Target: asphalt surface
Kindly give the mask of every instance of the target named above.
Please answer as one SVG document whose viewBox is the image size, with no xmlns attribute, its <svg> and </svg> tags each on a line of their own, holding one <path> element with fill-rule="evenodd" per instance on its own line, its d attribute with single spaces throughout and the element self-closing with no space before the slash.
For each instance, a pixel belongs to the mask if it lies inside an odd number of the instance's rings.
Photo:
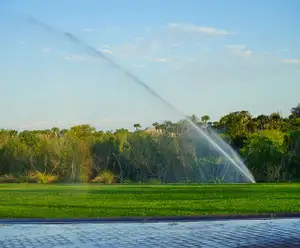
<svg viewBox="0 0 300 248">
<path fill-rule="evenodd" d="M 109 222 L 89 222 L 91 223 L 77 221 L 76 223 L 59 221 L 49 221 L 42 224 L 42 220 L 34 222 L 24 221 L 19 223 L 6 220 L 0 220 L 0 248 L 22 248 L 33 247 L 70 248 L 92 247 L 110 248 L 119 247 L 134 248 L 143 247 L 147 248 L 154 247 L 174 248 L 185 247 L 210 247 L 214 248 L 225 247 L 265 247 L 280 248 L 285 247 L 300 248 L 300 218 L 272 219 L 251 219 L 241 220 L 188 220 L 182 221 L 178 220 L 150 221 L 134 221 L 134 220 L 122 222 L 113 221 Z"/>
</svg>

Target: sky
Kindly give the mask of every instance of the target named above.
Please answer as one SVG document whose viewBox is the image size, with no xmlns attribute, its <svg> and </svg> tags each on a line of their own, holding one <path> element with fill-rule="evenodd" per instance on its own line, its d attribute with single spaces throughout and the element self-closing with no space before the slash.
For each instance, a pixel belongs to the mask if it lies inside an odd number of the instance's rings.
<svg viewBox="0 0 300 248">
<path fill-rule="evenodd" d="M 179 119 L 182 115 L 209 115 L 213 121 L 230 112 L 242 110 L 248 110 L 254 115 L 278 112 L 285 116 L 289 114 L 291 108 L 300 102 L 300 32 L 298 31 L 300 22 L 300 2 L 296 0 L 266 0 L 262 1 L 206 0 L 153 0 L 149 1 L 131 0 L 80 0 L 76 1 L 66 0 L 1 0 L 0 5 L 0 81 L 1 87 L 0 108 L 0 128 L 31 129 L 40 129 L 55 126 L 68 128 L 73 125 L 88 123 L 100 129 L 130 128 L 135 123 L 140 123 L 145 127 L 156 121 Z M 178 109 L 180 113 L 170 109 L 139 85 L 130 79 L 121 71 L 112 67 L 105 59 L 93 56 L 86 47 L 73 43 L 63 33 L 71 33 L 116 62 L 122 69 L 130 72 L 156 91 L 161 96 Z M 50 31 L 32 21 L 32 17 L 54 28 Z"/>
</svg>

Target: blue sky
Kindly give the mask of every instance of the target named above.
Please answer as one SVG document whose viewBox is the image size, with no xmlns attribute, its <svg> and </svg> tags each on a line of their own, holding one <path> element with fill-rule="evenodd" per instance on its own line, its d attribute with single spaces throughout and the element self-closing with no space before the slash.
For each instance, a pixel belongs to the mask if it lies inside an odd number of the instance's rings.
<svg viewBox="0 0 300 248">
<path fill-rule="evenodd" d="M 279 111 L 284 115 L 299 102 L 300 82 L 300 32 L 298 32 L 300 20 L 300 2 L 296 0 L 233 1 L 211 0 L 160 1 L 116 0 L 105 1 L 97 0 L 74 1 L 68 0 L 26 0 L 2 0 L 0 4 L 0 80 L 2 92 L 0 99 L 0 118 L 1 128 L 45 128 L 53 126 L 66 127 L 82 123 L 90 123 L 99 128 L 130 127 L 137 122 L 146 126 L 157 120 L 172 119 L 179 117 L 140 87 L 129 80 L 123 74 L 112 68 L 103 60 L 92 57 L 83 49 L 70 42 L 59 33 L 50 33 L 28 21 L 28 14 L 60 30 L 73 33 L 139 77 L 166 99 L 186 114 L 209 115 L 214 120 L 229 112 L 239 110 L 248 110 L 254 115 Z"/>
</svg>

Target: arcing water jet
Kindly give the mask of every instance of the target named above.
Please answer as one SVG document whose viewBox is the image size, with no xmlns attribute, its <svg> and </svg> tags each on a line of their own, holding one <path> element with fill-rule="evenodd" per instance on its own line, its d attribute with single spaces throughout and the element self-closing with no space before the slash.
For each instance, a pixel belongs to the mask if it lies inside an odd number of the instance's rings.
<svg viewBox="0 0 300 248">
<path fill-rule="evenodd" d="M 183 116 L 190 125 L 202 136 L 219 152 L 244 176 L 249 182 L 256 183 L 251 173 L 238 156 L 229 145 L 224 142 L 216 133 L 213 133 L 211 137 L 188 118 L 186 118 L 186 115 L 180 111 L 174 106 L 163 98 L 150 87 L 137 77 L 128 71 L 123 68 L 110 58 L 105 56 L 104 54 L 80 39 L 74 35 L 68 32 L 62 32 L 32 17 L 29 18 L 30 23 L 34 24 L 40 27 L 53 35 L 64 37 L 73 43 L 84 49 L 84 51 L 95 57 L 100 58 L 106 61 L 110 65 L 121 72 L 135 83 L 144 88 L 153 96 L 158 99 L 172 110 L 182 117 Z M 229 150 L 233 155 L 236 158 L 234 159 L 224 150 Z"/>
</svg>

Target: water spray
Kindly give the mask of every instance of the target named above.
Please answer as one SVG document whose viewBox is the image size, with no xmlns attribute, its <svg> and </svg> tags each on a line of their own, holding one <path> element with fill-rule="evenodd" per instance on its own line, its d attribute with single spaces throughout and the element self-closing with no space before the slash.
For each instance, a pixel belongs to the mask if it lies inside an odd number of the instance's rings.
<svg viewBox="0 0 300 248">
<path fill-rule="evenodd" d="M 241 160 L 236 154 L 239 164 L 223 149 L 204 131 L 188 118 L 187 118 L 185 114 L 179 110 L 174 106 L 163 98 L 155 91 L 145 83 L 136 76 L 123 68 L 113 60 L 105 55 L 101 52 L 69 32 L 63 32 L 45 23 L 30 16 L 28 17 L 28 21 L 53 35 L 66 38 L 73 43 L 84 49 L 84 51 L 95 57 L 100 58 L 106 61 L 109 65 L 123 73 L 125 76 L 135 83 L 144 88 L 153 96 L 158 99 L 164 104 L 179 115 L 184 117 L 186 121 L 210 143 L 216 149 L 230 161 L 242 174 L 244 176 L 253 183 L 255 183 L 253 176 Z M 226 144 L 222 139 L 222 143 L 230 148 L 228 144 Z M 245 169 L 245 170 L 238 165 L 241 164 Z M 216 136 L 216 134 L 213 135 Z"/>
</svg>

